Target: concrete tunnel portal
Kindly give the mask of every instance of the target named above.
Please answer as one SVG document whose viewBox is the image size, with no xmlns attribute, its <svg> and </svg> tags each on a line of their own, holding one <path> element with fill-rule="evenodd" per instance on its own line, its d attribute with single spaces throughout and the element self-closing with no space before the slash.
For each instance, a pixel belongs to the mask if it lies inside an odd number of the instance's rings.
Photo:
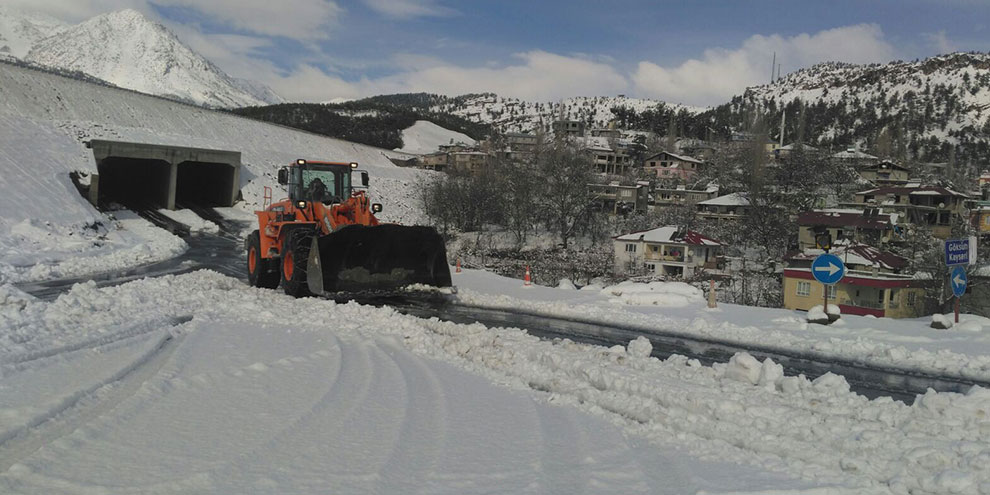
<svg viewBox="0 0 990 495">
<path fill-rule="evenodd" d="M 86 144 L 93 152 L 98 172 L 91 178 L 87 195 L 91 203 L 98 206 L 104 206 L 115 202 L 134 208 L 174 209 L 178 207 L 199 206 L 231 206 L 239 197 L 241 152 L 115 141 L 93 140 Z"/>
</svg>

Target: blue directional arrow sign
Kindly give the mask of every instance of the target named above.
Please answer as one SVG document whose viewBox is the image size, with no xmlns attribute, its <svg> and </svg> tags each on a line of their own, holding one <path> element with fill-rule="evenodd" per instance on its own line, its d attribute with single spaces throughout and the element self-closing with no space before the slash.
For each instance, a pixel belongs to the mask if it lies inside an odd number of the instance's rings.
<svg viewBox="0 0 990 495">
<path fill-rule="evenodd" d="M 843 278 L 845 271 L 845 266 L 841 259 L 835 255 L 826 253 L 816 257 L 812 263 L 811 270 L 813 275 L 816 280 L 826 285 L 832 285 L 839 282 Z"/>
<path fill-rule="evenodd" d="M 953 292 L 956 297 L 961 297 L 965 292 L 968 281 L 965 270 L 962 266 L 955 266 L 951 272 L 950 277 L 950 282 Z"/>
</svg>

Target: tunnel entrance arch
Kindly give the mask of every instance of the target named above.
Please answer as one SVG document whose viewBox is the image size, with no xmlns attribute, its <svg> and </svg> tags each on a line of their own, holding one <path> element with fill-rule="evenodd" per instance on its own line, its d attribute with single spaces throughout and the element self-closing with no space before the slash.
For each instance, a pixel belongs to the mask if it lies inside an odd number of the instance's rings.
<svg viewBox="0 0 990 495">
<path fill-rule="evenodd" d="M 235 170 L 230 164 L 224 163 L 196 162 L 187 161 L 177 164 L 175 203 L 181 207 L 187 205 L 214 206 L 230 206 L 233 202 L 230 197 L 230 192 L 237 189 L 234 183 Z"/>
<path fill-rule="evenodd" d="M 98 206 L 105 206 L 111 203 L 118 203 L 133 208 L 167 208 L 169 197 L 168 185 L 170 181 L 171 165 L 166 161 L 160 160 L 114 157 L 109 157 L 98 164 L 98 174 L 101 179 L 98 192 Z"/>
<path fill-rule="evenodd" d="M 93 140 L 86 144 L 93 152 L 98 171 L 91 179 L 88 194 L 89 200 L 96 205 L 116 202 L 136 207 L 176 209 L 176 203 L 186 206 L 232 206 L 239 196 L 241 157 L 241 152 L 117 141 Z"/>
</svg>

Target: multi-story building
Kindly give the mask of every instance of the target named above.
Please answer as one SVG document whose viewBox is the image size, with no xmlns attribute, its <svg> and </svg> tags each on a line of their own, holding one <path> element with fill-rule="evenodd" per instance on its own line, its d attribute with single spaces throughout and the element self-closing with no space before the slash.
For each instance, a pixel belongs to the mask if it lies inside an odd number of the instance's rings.
<svg viewBox="0 0 990 495">
<path fill-rule="evenodd" d="M 584 136 L 586 124 L 582 121 L 570 120 L 560 120 L 552 123 L 552 128 L 555 135 L 576 136 Z"/>
<path fill-rule="evenodd" d="M 926 289 L 939 282 L 924 278 L 918 278 L 902 272 L 907 266 L 907 260 L 893 254 L 864 244 L 837 245 L 831 252 L 843 259 L 846 269 L 845 275 L 837 284 L 827 287 L 828 304 L 837 304 L 843 314 L 862 315 L 896 318 L 910 318 L 919 317 L 929 313 L 925 298 Z M 823 305 L 826 294 L 826 286 L 816 281 L 811 271 L 811 262 L 824 251 L 817 249 L 807 249 L 786 259 L 788 264 L 783 274 L 784 308 L 806 311 L 817 305 Z"/>
<path fill-rule="evenodd" d="M 644 169 L 649 173 L 661 179 L 677 179 L 683 181 L 689 180 L 696 175 L 705 163 L 689 156 L 680 155 L 664 151 L 647 157 L 644 161 Z"/>
<path fill-rule="evenodd" d="M 633 159 L 631 155 L 632 150 L 631 146 L 620 141 L 611 140 L 603 138 L 586 138 L 583 149 L 591 158 L 596 167 L 598 173 L 609 175 L 623 175 L 630 171 L 634 165 Z"/>
<path fill-rule="evenodd" d="M 858 169 L 858 173 L 865 179 L 877 185 L 902 185 L 908 182 L 910 173 L 909 169 L 885 159 L 875 164 L 865 166 Z"/>
<path fill-rule="evenodd" d="M 615 270 L 617 274 L 640 273 L 678 279 L 690 279 L 700 275 L 703 271 L 719 271 L 719 260 L 723 247 L 721 243 L 696 232 L 681 229 L 674 226 L 666 226 L 649 230 L 621 235 L 613 238 L 615 266 Z"/>
<path fill-rule="evenodd" d="M 895 228 L 894 219 L 891 214 L 881 214 L 876 207 L 864 209 L 829 209 L 817 210 L 799 213 L 797 219 L 799 230 L 798 240 L 800 249 L 817 248 L 815 239 L 816 233 L 826 231 L 831 235 L 831 239 L 837 242 L 844 241 L 863 243 L 870 245 L 881 245 L 892 241 Z"/>
<path fill-rule="evenodd" d="M 466 174 L 477 175 L 483 173 L 489 162 L 489 154 L 478 151 L 461 151 L 459 152 L 453 152 L 448 154 L 449 171 Z"/>
<path fill-rule="evenodd" d="M 608 184 L 589 184 L 596 201 L 601 204 L 603 210 L 615 214 L 622 214 L 636 212 L 644 212 L 648 210 L 649 190 L 649 183 L 639 182 L 633 185 L 623 185 L 619 182 L 612 182 Z"/>
<path fill-rule="evenodd" d="M 448 153 L 444 152 L 438 152 L 421 156 L 417 158 L 417 166 L 422 169 L 440 171 L 446 171 L 448 168 Z"/>
<path fill-rule="evenodd" d="M 711 186 L 703 190 L 686 189 L 686 186 L 678 186 L 674 188 L 656 188 L 653 192 L 653 205 L 660 207 L 686 205 L 693 205 L 700 202 L 716 198 L 719 190 L 718 186 Z"/>
<path fill-rule="evenodd" d="M 910 184 L 902 186 L 885 186 L 855 193 L 855 202 L 848 205 L 858 208 L 878 207 L 882 213 L 898 213 L 898 223 L 926 226 L 931 228 L 935 237 L 946 239 L 951 235 L 952 219 L 957 218 L 965 218 L 965 201 L 969 199 L 967 195 L 942 186 L 928 186 L 917 184 Z"/>
</svg>

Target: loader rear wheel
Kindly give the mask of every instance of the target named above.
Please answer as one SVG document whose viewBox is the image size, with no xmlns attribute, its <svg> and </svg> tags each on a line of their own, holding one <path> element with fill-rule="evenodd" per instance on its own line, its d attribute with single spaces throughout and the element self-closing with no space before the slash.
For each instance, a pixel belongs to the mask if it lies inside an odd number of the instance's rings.
<svg viewBox="0 0 990 495">
<path fill-rule="evenodd" d="M 256 287 L 273 289 L 278 286 L 280 278 L 277 265 L 269 259 L 265 259 L 261 257 L 260 237 L 259 231 L 255 230 L 248 236 L 247 255 L 248 279 L 250 286 Z"/>
<path fill-rule="evenodd" d="M 311 295 L 307 282 L 307 266 L 309 254 L 314 233 L 302 228 L 289 231 L 286 235 L 282 256 L 281 271 L 281 285 L 286 294 L 296 297 L 303 297 Z"/>
</svg>

